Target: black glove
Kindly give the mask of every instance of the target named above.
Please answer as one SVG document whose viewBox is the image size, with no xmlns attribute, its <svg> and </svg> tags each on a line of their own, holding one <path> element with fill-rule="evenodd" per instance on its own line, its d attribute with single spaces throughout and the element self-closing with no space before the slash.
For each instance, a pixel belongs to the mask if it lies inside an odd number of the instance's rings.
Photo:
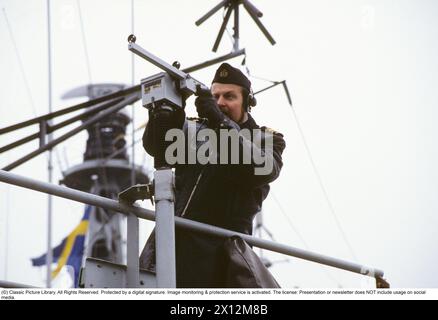
<svg viewBox="0 0 438 320">
<path fill-rule="evenodd" d="M 198 114 L 200 118 L 207 118 L 209 122 L 208 125 L 211 128 L 215 129 L 219 127 L 226 119 L 225 115 L 221 112 L 210 90 L 198 88 L 197 93 L 198 97 L 196 98 L 195 103 Z"/>
</svg>

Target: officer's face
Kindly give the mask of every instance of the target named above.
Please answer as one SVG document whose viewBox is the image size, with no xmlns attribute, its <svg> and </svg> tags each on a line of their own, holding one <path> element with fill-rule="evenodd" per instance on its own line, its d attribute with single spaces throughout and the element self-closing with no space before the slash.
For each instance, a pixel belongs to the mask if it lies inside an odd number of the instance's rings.
<svg viewBox="0 0 438 320">
<path fill-rule="evenodd" d="M 216 100 L 219 107 L 221 111 L 225 114 L 232 120 L 238 123 L 241 122 L 244 116 L 243 102 L 242 87 L 232 84 L 213 83 L 211 90 L 213 95 Z"/>
</svg>

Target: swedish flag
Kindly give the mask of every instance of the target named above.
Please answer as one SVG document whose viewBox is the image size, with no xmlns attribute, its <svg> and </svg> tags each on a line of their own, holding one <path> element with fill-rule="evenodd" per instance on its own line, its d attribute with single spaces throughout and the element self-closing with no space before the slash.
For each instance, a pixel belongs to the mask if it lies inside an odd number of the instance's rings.
<svg viewBox="0 0 438 320">
<path fill-rule="evenodd" d="M 52 273 L 52 278 L 56 277 L 65 265 L 71 265 L 74 269 L 74 283 L 76 288 L 78 285 L 80 268 L 81 268 L 84 251 L 85 238 L 89 224 L 89 219 L 92 208 L 91 206 L 87 206 L 84 214 L 78 226 L 57 246 L 52 250 L 53 254 L 53 262 L 57 263 L 57 267 Z M 47 254 L 44 254 L 40 257 L 32 259 L 33 266 L 42 266 L 46 264 Z"/>
</svg>

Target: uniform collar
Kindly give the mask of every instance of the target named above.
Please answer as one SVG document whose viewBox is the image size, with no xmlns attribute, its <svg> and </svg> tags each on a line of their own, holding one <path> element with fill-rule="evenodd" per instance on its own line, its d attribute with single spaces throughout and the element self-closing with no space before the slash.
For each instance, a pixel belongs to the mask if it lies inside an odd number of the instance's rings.
<svg viewBox="0 0 438 320">
<path fill-rule="evenodd" d="M 239 125 L 242 128 L 252 129 L 259 128 L 259 127 L 250 113 L 247 113 L 247 115 L 248 119 L 243 123 Z"/>
</svg>

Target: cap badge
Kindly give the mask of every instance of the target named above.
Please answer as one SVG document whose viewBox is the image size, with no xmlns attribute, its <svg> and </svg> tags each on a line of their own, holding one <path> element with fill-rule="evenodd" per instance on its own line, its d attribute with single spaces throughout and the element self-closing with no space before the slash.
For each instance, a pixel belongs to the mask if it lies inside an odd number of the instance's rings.
<svg viewBox="0 0 438 320">
<path fill-rule="evenodd" d="M 228 71 L 225 69 L 224 69 L 220 71 L 219 76 L 222 78 L 224 78 L 228 76 Z"/>
</svg>

